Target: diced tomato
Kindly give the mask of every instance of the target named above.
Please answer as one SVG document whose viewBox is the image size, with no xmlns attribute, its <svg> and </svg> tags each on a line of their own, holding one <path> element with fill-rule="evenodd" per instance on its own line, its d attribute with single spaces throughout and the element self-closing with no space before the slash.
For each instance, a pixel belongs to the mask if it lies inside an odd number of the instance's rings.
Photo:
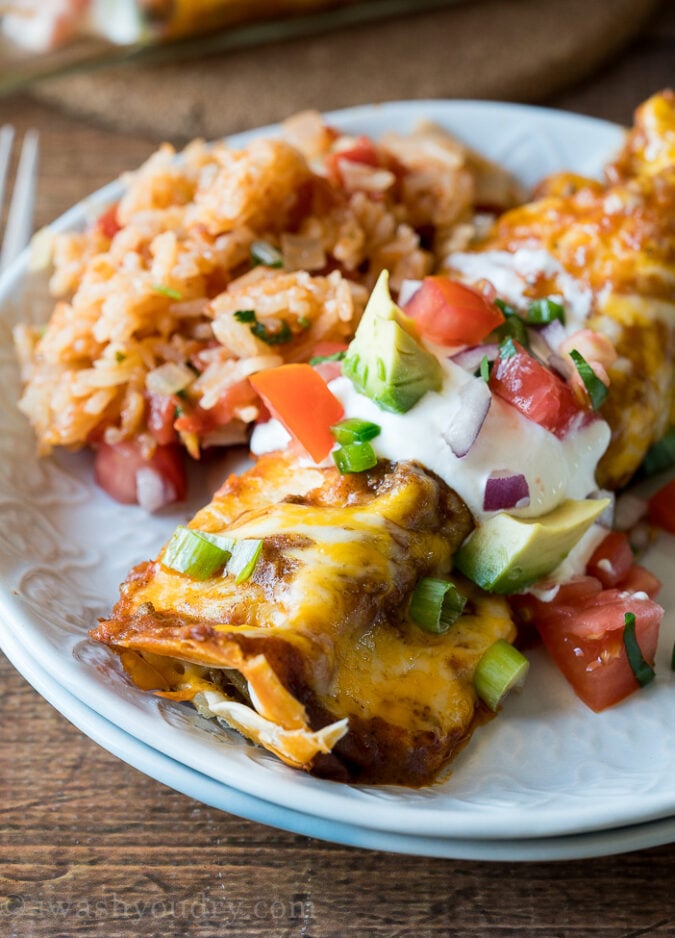
<svg viewBox="0 0 675 938">
<path fill-rule="evenodd" d="M 531 420 L 537 423 L 559 438 L 563 438 L 584 411 L 580 407 L 571 388 L 559 377 L 528 353 L 518 342 L 514 342 L 515 354 L 499 354 L 492 369 L 489 382 L 491 390 Z"/>
<path fill-rule="evenodd" d="M 572 578 L 565 583 L 561 584 L 555 597 L 555 604 L 576 605 L 586 601 L 596 596 L 602 591 L 602 585 L 598 579 L 589 575 L 581 575 Z"/>
<path fill-rule="evenodd" d="M 351 146 L 329 153 L 325 158 L 325 166 L 328 177 L 338 184 L 342 183 L 341 163 L 344 161 L 364 164 L 376 168 L 380 162 L 378 152 L 373 142 L 367 137 L 362 135 L 355 139 Z"/>
<path fill-rule="evenodd" d="M 314 370 L 320 375 L 323 380 L 327 383 L 341 376 L 342 372 L 342 365 L 340 361 L 326 361 L 314 365 Z"/>
<path fill-rule="evenodd" d="M 675 478 L 674 478 L 660 489 L 649 499 L 648 506 L 648 520 L 653 524 L 667 531 L 672 534 L 675 534 Z"/>
<path fill-rule="evenodd" d="M 348 347 L 348 343 L 335 341 L 322 341 L 316 343 L 312 352 L 312 357 L 321 357 L 333 355 L 346 350 Z"/>
<path fill-rule="evenodd" d="M 178 436 L 174 427 L 176 412 L 180 399 L 174 395 L 160 394 L 149 392 L 147 394 L 148 409 L 146 421 L 149 431 L 157 442 L 163 446 L 178 442 Z"/>
<path fill-rule="evenodd" d="M 522 601 L 548 652 L 582 701 L 597 712 L 619 702 L 639 687 L 627 658 L 623 640 L 626 613 L 634 613 L 636 621 L 636 637 L 643 657 L 651 664 L 654 660 L 663 608 L 650 599 L 629 594 L 623 589 L 605 589 L 569 602 L 574 596 L 560 592 L 552 602 L 546 603 L 531 597 L 523 597 Z"/>
<path fill-rule="evenodd" d="M 633 553 L 627 536 L 624 532 L 610 531 L 593 553 L 587 565 L 586 571 L 589 575 L 597 578 L 605 588 L 615 587 L 624 580 L 633 564 Z"/>
<path fill-rule="evenodd" d="M 653 574 L 645 568 L 637 564 L 633 564 L 627 574 L 618 585 L 621 590 L 633 593 L 644 592 L 651 599 L 655 599 L 660 591 L 662 584 L 660 580 Z"/>
<path fill-rule="evenodd" d="M 561 605 L 577 606 L 598 595 L 602 589 L 602 585 L 596 578 L 585 575 L 580 575 L 572 578 L 559 586 L 552 601 L 547 603 L 530 593 L 515 594 L 509 597 L 509 603 L 522 625 L 535 625 L 535 619 L 540 619 L 554 608 Z M 547 585 L 545 581 L 538 585 L 545 591 Z M 551 589 L 555 588 L 552 583 Z"/>
<path fill-rule="evenodd" d="M 157 446 L 151 459 L 144 459 L 139 443 L 132 441 L 125 441 L 114 445 L 103 443 L 98 446 L 95 459 L 94 472 L 96 483 L 117 501 L 126 504 L 134 504 L 138 502 L 138 491 L 137 472 L 142 469 L 154 470 L 163 484 L 164 492 L 163 505 L 184 500 L 187 492 L 187 480 L 182 451 L 178 446 Z"/>
<path fill-rule="evenodd" d="M 342 374 L 342 365 L 340 360 L 329 360 L 317 363 L 312 366 L 327 384 Z M 313 357 L 331 356 L 347 350 L 347 343 L 324 341 L 316 344 L 312 356 Z"/>
<path fill-rule="evenodd" d="M 219 399 L 212 408 L 205 409 L 198 405 L 194 406 L 189 412 L 178 417 L 173 425 L 177 431 L 194 433 L 198 436 L 202 436 L 228 424 L 235 417 L 234 410 L 254 404 L 259 399 L 248 378 L 230 386 Z"/>
<path fill-rule="evenodd" d="M 503 313 L 480 292 L 445 276 L 429 276 L 424 278 L 420 287 L 413 295 L 403 310 L 414 319 L 422 335 L 431 341 L 443 345 L 476 345 L 505 320 Z"/>
<path fill-rule="evenodd" d="M 114 237 L 117 232 L 121 230 L 117 215 L 117 204 L 115 203 L 99 216 L 96 222 L 96 227 L 100 233 L 110 240 Z"/>
<path fill-rule="evenodd" d="M 260 395 L 274 417 L 280 421 L 291 436 L 295 438 L 315 462 L 320 462 L 330 453 L 335 441 L 329 428 L 343 417 L 344 411 L 341 403 L 331 392 L 319 374 L 309 364 L 287 364 L 259 372 L 250 377 L 251 384 Z"/>
</svg>

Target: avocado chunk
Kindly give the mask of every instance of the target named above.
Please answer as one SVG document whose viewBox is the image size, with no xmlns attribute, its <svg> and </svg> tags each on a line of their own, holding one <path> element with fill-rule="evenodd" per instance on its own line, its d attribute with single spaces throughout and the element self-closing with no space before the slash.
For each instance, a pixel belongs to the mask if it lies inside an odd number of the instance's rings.
<svg viewBox="0 0 675 938">
<path fill-rule="evenodd" d="M 588 499 L 584 500 L 567 500 L 551 512 L 538 518 L 522 518 L 501 512 L 480 523 L 461 547 L 455 558 L 455 566 L 471 580 L 487 591 L 504 594 L 515 593 L 551 573 L 565 558 L 574 546 L 609 504 L 609 499 Z"/>
<path fill-rule="evenodd" d="M 373 290 L 359 325 L 342 364 L 343 375 L 349 378 L 357 389 L 383 409 L 397 413 L 404 413 L 411 409 L 428 390 L 440 390 L 442 383 L 442 369 L 436 356 L 422 347 L 415 337 L 408 330 L 412 328 L 412 322 L 392 300 L 388 284 L 388 272 L 383 269 Z"/>
</svg>

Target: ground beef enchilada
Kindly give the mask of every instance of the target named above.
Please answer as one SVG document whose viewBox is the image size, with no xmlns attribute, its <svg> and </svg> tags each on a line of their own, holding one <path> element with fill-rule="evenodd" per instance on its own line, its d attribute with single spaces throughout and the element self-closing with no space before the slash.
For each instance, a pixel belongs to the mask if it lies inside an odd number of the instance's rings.
<svg viewBox="0 0 675 938">
<path fill-rule="evenodd" d="M 192 523 L 195 529 L 246 538 L 263 538 L 263 553 L 248 581 L 236 585 L 232 576 L 218 576 L 203 583 L 165 567 L 160 560 L 139 566 L 128 580 L 112 618 L 100 625 L 93 635 L 121 650 L 124 664 L 138 682 L 194 702 L 202 712 L 221 717 L 292 764 L 335 777 L 377 781 L 419 783 L 429 780 L 469 733 L 477 703 L 471 677 L 477 660 L 499 637 L 511 641 L 516 633 L 505 601 L 472 590 L 469 609 L 460 628 L 439 636 L 423 632 L 406 613 L 412 591 L 421 576 L 447 576 L 454 551 L 472 527 L 469 513 L 459 498 L 440 480 L 413 463 L 381 463 L 371 472 L 341 476 L 336 469 L 303 468 L 270 454 L 242 477 L 233 476 Z"/>
</svg>

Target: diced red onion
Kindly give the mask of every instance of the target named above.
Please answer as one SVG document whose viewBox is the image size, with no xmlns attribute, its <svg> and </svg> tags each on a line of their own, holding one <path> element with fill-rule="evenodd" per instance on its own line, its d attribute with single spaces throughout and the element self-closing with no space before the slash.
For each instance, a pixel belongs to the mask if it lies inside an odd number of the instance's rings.
<svg viewBox="0 0 675 938">
<path fill-rule="evenodd" d="M 404 307 L 412 298 L 414 294 L 421 288 L 422 280 L 404 279 L 401 283 L 397 300 L 399 306 Z"/>
<path fill-rule="evenodd" d="M 563 325 L 559 319 L 554 319 L 539 330 L 539 335 L 543 337 L 549 347 L 553 352 L 557 352 L 558 348 L 565 339 L 567 334 Z"/>
<path fill-rule="evenodd" d="M 144 467 L 137 470 L 136 475 L 136 494 L 139 505 L 149 512 L 154 512 L 176 501 L 176 492 L 174 487 L 168 479 L 155 469 L 150 467 Z"/>
<path fill-rule="evenodd" d="M 289 233 L 284 233 L 281 237 L 281 248 L 283 256 L 284 266 L 287 270 L 318 270 L 324 267 L 326 263 L 326 257 L 323 245 L 318 237 L 307 236 Z"/>
<path fill-rule="evenodd" d="M 549 354 L 547 363 L 551 369 L 560 375 L 564 380 L 570 380 L 576 372 L 574 364 L 569 357 L 560 355 L 556 353 Z"/>
<path fill-rule="evenodd" d="M 151 393 L 170 395 L 185 389 L 195 380 L 195 374 L 187 365 L 173 362 L 167 362 L 148 373 L 146 377 L 146 386 Z"/>
<path fill-rule="evenodd" d="M 616 501 L 614 517 L 614 525 L 618 531 L 628 531 L 632 529 L 646 517 L 648 506 L 647 501 L 631 493 L 623 493 Z"/>
<path fill-rule="evenodd" d="M 484 511 L 496 511 L 506 509 L 527 507 L 530 502 L 530 490 L 525 476 L 521 473 L 513 473 L 508 470 L 496 470 L 491 473 L 486 483 L 483 506 Z"/>
<path fill-rule="evenodd" d="M 467 382 L 461 387 L 455 396 L 455 409 L 448 427 L 442 434 L 443 438 L 448 444 L 456 457 L 461 458 L 468 453 L 476 439 L 486 418 L 491 402 L 491 395 L 487 385 L 483 380 L 476 379 Z"/>
<path fill-rule="evenodd" d="M 487 357 L 488 361 L 493 361 L 497 358 L 498 352 L 498 345 L 494 343 L 485 344 L 466 348 L 451 357 L 451 361 L 473 374 L 478 368 L 484 357 Z"/>
<path fill-rule="evenodd" d="M 527 331 L 529 341 L 530 351 L 544 363 L 548 363 L 552 353 L 548 344 L 537 330 L 529 327 Z"/>
<path fill-rule="evenodd" d="M 393 186 L 396 180 L 395 174 L 387 170 L 344 158 L 340 162 L 340 173 L 344 187 L 349 191 L 356 191 L 360 190 L 379 193 L 387 190 Z"/>
<path fill-rule="evenodd" d="M 598 489 L 587 496 L 592 499 L 608 499 L 609 503 L 597 520 L 597 523 L 602 527 L 610 529 L 614 527 L 615 512 L 616 504 L 616 497 L 613 491 L 602 489 Z"/>
<path fill-rule="evenodd" d="M 646 522 L 640 522 L 633 527 L 629 533 L 629 541 L 634 553 L 642 553 L 650 546 L 652 539 L 649 526 Z"/>
</svg>

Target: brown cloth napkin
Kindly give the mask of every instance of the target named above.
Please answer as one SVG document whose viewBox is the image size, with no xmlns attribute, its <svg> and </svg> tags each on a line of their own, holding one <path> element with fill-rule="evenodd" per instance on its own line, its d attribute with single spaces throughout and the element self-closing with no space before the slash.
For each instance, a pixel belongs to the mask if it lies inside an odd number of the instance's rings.
<svg viewBox="0 0 675 938">
<path fill-rule="evenodd" d="M 536 102 L 587 75 L 634 36 L 660 0 L 467 0 L 441 9 L 423 11 L 324 33 L 160 64 L 135 61 L 43 81 L 32 92 L 41 99 L 115 128 L 179 142 L 197 136 L 212 138 L 282 119 L 303 108 L 324 110 L 388 100 L 434 98 L 482 98 Z"/>
</svg>

